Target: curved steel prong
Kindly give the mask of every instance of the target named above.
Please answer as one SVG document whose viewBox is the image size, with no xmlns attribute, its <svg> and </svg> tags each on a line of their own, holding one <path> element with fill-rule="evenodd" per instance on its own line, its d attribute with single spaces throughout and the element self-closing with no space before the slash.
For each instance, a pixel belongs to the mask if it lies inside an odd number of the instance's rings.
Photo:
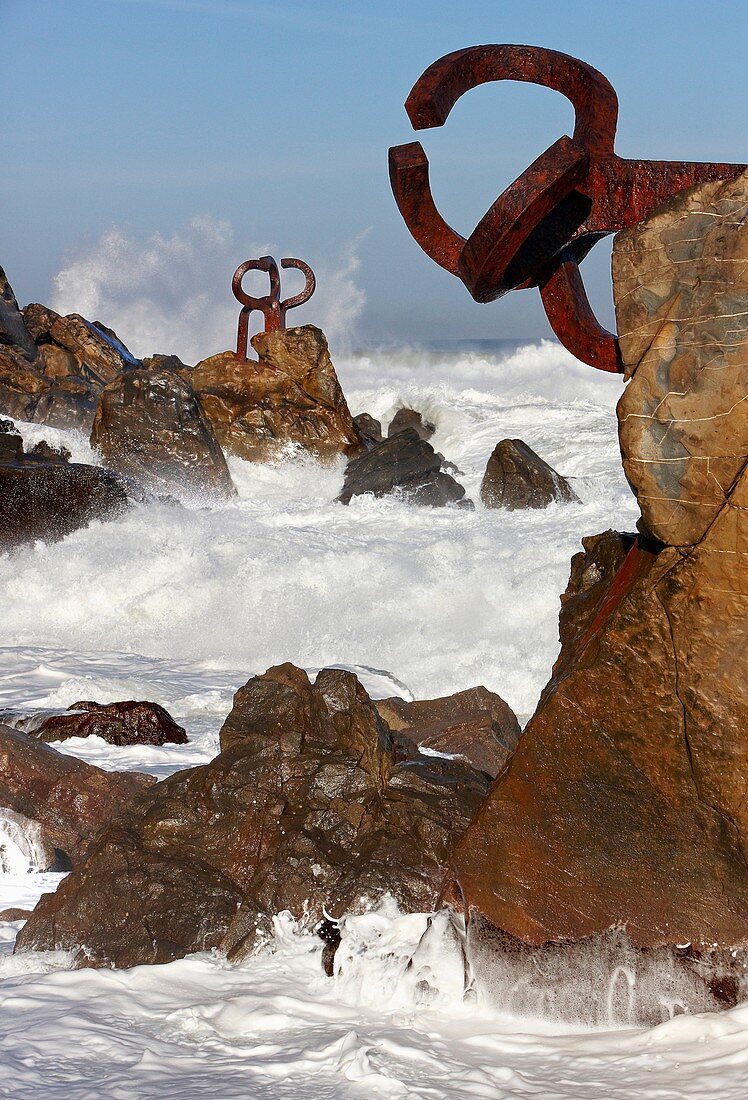
<svg viewBox="0 0 748 1100">
<path fill-rule="evenodd" d="M 285 318 L 287 310 L 303 304 L 310 299 L 316 288 L 316 278 L 311 268 L 306 262 L 296 258 L 283 258 L 280 265 L 284 269 L 298 269 L 304 274 L 306 282 L 303 291 L 280 302 L 281 325 L 285 326 Z"/>
</svg>

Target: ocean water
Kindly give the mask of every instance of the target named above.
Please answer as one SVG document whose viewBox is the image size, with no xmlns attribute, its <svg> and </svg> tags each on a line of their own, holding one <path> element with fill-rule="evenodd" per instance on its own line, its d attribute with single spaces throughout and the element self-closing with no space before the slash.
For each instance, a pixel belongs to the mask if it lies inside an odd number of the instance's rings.
<svg viewBox="0 0 748 1100">
<path fill-rule="evenodd" d="M 88 699 L 148 698 L 163 704 L 188 729 L 188 746 L 114 748 L 95 738 L 70 740 L 58 747 L 106 768 L 141 768 L 161 777 L 211 758 L 234 691 L 252 675 L 287 659 L 310 670 L 333 664 L 355 670 L 373 696 L 431 697 L 482 683 L 504 696 L 524 723 L 530 717 L 557 653 L 559 597 L 582 536 L 612 527 L 631 531 L 639 513 L 620 467 L 614 410 L 623 382 L 581 365 L 553 342 L 517 346 L 495 341 L 421 348 L 382 347 L 335 358 L 352 412 L 368 411 L 386 424 L 401 404 L 417 408 L 437 426 L 433 445 L 457 465 L 476 511 L 416 509 L 399 500 L 357 499 L 347 508 L 336 503 L 344 467 L 323 468 L 296 452 L 264 467 L 229 460 L 239 494 L 233 501 L 136 505 L 113 523 L 95 524 L 55 545 L 36 544 L 0 559 L 0 708 L 30 710 Z M 482 1004 L 466 1001 L 447 930 L 426 914 L 403 915 L 385 898 L 377 912 L 347 920 L 335 978 L 320 971 L 320 943 L 304 926 L 302 914 L 278 914 L 274 935 L 257 957 L 232 967 L 216 955 L 197 955 L 173 964 L 115 972 L 72 971 L 65 954 L 10 955 L 19 922 L 0 924 L 0 1096 L 31 1097 L 299 1097 L 554 1098 L 630 1097 L 672 1100 L 744 1097 L 748 1064 L 748 1009 L 717 1017 L 680 1017 L 654 1030 L 586 1031 L 544 1021 L 499 1017 Z M 496 441 L 521 437 L 573 483 L 582 503 L 532 512 L 487 511 L 479 504 L 480 479 Z M 0 812 L 0 839 L 9 854 L 0 877 L 0 906 L 28 905 L 60 879 L 33 869 L 33 840 L 5 827 Z M 25 440 L 64 441 L 78 460 L 96 461 L 84 438 L 21 424 Z"/>
</svg>

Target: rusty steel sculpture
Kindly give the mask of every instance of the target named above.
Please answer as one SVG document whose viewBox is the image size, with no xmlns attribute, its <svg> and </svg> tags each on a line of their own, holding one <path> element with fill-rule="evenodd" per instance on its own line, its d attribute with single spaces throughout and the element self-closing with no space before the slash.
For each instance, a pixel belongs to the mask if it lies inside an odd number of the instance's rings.
<svg viewBox="0 0 748 1100">
<path fill-rule="evenodd" d="M 411 234 L 431 259 L 463 282 L 476 302 L 491 302 L 512 290 L 538 286 L 550 324 L 562 344 L 581 360 L 603 371 L 622 371 L 617 338 L 598 323 L 588 300 L 578 266 L 598 239 L 641 221 L 655 208 L 681 190 L 706 181 L 734 178 L 746 169 L 745 165 L 620 159 L 613 150 L 619 104 L 614 89 L 601 73 L 578 59 L 546 48 L 516 45 L 486 45 L 459 50 L 436 61 L 419 77 L 404 105 L 415 130 L 443 125 L 456 101 L 469 89 L 490 81 L 511 80 L 540 84 L 566 95 L 576 111 L 573 137 L 561 136 L 499 196 L 466 240 L 439 215 L 430 190 L 428 159 L 419 141 L 394 147 L 389 150 L 390 179 L 396 202 Z"/>
<path fill-rule="evenodd" d="M 283 258 L 280 262 L 283 269 L 296 268 L 305 275 L 306 283 L 304 289 L 299 293 L 284 300 L 280 299 L 280 277 L 276 261 L 271 256 L 264 256 L 258 259 L 247 260 L 236 269 L 232 279 L 232 290 L 235 297 L 243 305 L 239 315 L 236 355 L 243 359 L 247 360 L 249 320 L 252 312 L 257 311 L 263 315 L 265 331 L 272 331 L 284 328 L 287 311 L 308 301 L 314 292 L 316 285 L 316 280 L 311 268 L 306 262 L 296 258 Z M 270 289 L 269 294 L 259 297 L 249 295 L 241 288 L 244 277 L 251 269 L 269 273 Z"/>
</svg>

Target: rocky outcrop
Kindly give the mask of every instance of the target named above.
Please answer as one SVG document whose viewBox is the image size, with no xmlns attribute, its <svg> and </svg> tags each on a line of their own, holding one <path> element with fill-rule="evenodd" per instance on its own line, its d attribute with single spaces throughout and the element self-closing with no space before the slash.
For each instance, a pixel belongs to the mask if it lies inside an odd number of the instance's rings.
<svg viewBox="0 0 748 1100">
<path fill-rule="evenodd" d="M 668 545 L 696 545 L 721 510 L 748 456 L 748 172 L 733 181 L 707 183 L 678 195 L 638 226 L 616 235 L 613 253 L 614 298 L 622 359 L 630 379 L 618 404 L 619 434 L 625 472 L 638 499 L 647 529 Z"/>
<path fill-rule="evenodd" d="M 84 865 L 40 902 L 17 942 L 18 949 L 58 947 L 79 948 L 78 964 L 127 966 L 143 962 L 165 962 L 197 949 L 220 947 L 239 958 L 254 947 L 256 928 L 284 908 L 322 919 L 324 909 L 336 916 L 390 889 L 405 906 L 421 911 L 435 905 L 449 845 L 464 829 L 487 791 L 488 777 L 458 762 L 424 757 L 398 762 L 389 731 L 355 676 L 342 670 L 324 669 L 312 685 L 303 670 L 285 664 L 251 680 L 238 691 L 220 736 L 221 754 L 209 764 L 174 774 L 149 793 L 129 820 L 104 832 Z"/>
<path fill-rule="evenodd" d="M 529 446 L 519 439 L 505 439 L 498 443 L 489 459 L 480 490 L 481 499 L 486 508 L 504 508 L 509 510 L 546 508 L 552 502 L 579 502 L 579 498 L 566 480 L 533 451 Z"/>
<path fill-rule="evenodd" d="M 430 439 L 436 431 L 435 425 L 423 419 L 422 415 L 419 411 L 402 406 L 394 415 L 388 427 L 388 438 L 393 436 L 409 428 L 415 430 L 419 437 L 424 440 Z"/>
<path fill-rule="evenodd" d="M 155 784 L 155 778 L 135 772 L 107 772 L 37 742 L 24 733 L 0 723 L 0 805 L 38 824 L 43 840 L 55 854 L 58 869 L 67 869 L 81 862 L 101 829 L 122 817 L 136 799 Z"/>
<path fill-rule="evenodd" d="M 390 729 L 412 743 L 414 755 L 418 751 L 460 758 L 472 767 L 495 777 L 504 769 L 516 747 L 521 731 L 515 714 L 501 697 L 481 685 L 449 696 L 430 700 L 408 701 L 397 697 L 375 701 L 375 708 Z"/>
<path fill-rule="evenodd" d="M 39 741 L 54 742 L 76 737 L 98 736 L 110 744 L 119 746 L 142 745 L 186 744 L 188 739 L 184 728 L 178 725 L 162 706 L 146 701 L 126 701 L 104 704 L 87 701 L 73 703 L 65 712 L 52 714 L 45 712 L 15 721 L 14 725 Z"/>
<path fill-rule="evenodd" d="M 2 267 L 0 267 L 0 344 L 16 348 L 30 363 L 37 358 L 38 350 L 34 341 L 27 329 L 15 296 Z"/>
<path fill-rule="evenodd" d="M 56 541 L 93 521 L 114 518 L 127 507 L 127 496 L 124 488 L 114 475 L 97 467 L 69 462 L 64 454 L 55 452 L 53 447 L 37 448 L 30 454 L 24 454 L 21 437 L 13 433 L 0 433 L 0 549 L 7 550 L 35 540 Z"/>
<path fill-rule="evenodd" d="M 381 422 L 365 412 L 353 417 L 354 423 L 366 448 L 369 449 L 373 446 L 383 441 Z"/>
<path fill-rule="evenodd" d="M 442 469 L 442 459 L 425 440 L 420 439 L 415 429 L 408 428 L 389 438 L 348 464 L 343 487 L 338 500 L 347 505 L 354 496 L 369 494 L 378 497 L 399 493 L 411 504 L 429 506 L 441 506 L 464 501 L 465 489 Z"/>
<path fill-rule="evenodd" d="M 105 384 L 138 363 L 113 332 L 99 323 L 90 323 L 78 315 L 63 317 L 39 304 L 29 305 L 16 317 L 11 299 L 6 302 L 5 321 L 6 341 L 0 340 L 0 411 L 16 418 L 62 428 L 75 428 L 86 432 L 90 431 L 99 394 Z M 8 343 L 7 332 L 14 333 L 22 343 Z M 4 295 L 12 294 L 6 280 Z M 24 326 L 19 332 L 18 316 Z"/>
<path fill-rule="evenodd" d="M 178 374 L 168 370 L 135 369 L 121 375 L 102 390 L 91 434 L 91 444 L 99 450 L 106 465 L 120 474 L 131 478 L 144 490 L 157 495 L 200 496 L 227 498 L 235 492 L 225 458 L 192 387 Z"/>
<path fill-rule="evenodd" d="M 507 773 L 498 782 L 458 846 L 452 861 L 457 898 L 483 922 L 524 944 L 546 949 L 605 935 L 611 927 L 623 927 L 639 964 L 642 989 L 655 951 L 686 944 L 693 958 L 682 962 L 694 987 L 680 994 L 691 1011 L 717 1007 L 712 980 L 737 998 L 748 993 L 742 974 L 748 937 L 748 702 L 748 532 L 743 521 L 748 503 L 748 474 L 745 470 L 701 543 L 689 552 L 608 534 L 588 543 L 584 557 L 575 560 L 562 623 L 562 651 L 536 714 L 526 728 Z M 657 1004 L 642 1006 L 642 1019 L 657 1018 Z M 729 984 L 723 969 L 736 948 Z M 588 995 L 599 1003 L 603 993 L 592 989 Z"/>
<path fill-rule="evenodd" d="M 298 446 L 323 461 L 334 461 L 341 455 L 352 455 L 361 451 L 362 443 L 335 373 L 324 334 L 314 326 L 308 326 L 258 333 L 251 342 L 260 357 L 259 362 L 241 360 L 233 352 L 225 352 L 203 361 L 184 373 L 198 394 L 202 405 L 217 437 L 226 450 L 250 461 L 267 462 L 278 457 L 290 446 Z"/>
</svg>

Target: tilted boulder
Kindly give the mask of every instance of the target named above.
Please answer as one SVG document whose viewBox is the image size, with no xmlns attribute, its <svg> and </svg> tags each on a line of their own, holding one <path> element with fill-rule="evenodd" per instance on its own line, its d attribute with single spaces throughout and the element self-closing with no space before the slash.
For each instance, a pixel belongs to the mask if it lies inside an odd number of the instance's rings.
<svg viewBox="0 0 748 1100">
<path fill-rule="evenodd" d="M 123 815 L 137 798 L 155 784 L 155 778 L 136 772 L 115 772 L 105 771 L 39 743 L 24 733 L 0 723 L 0 807 L 7 808 L 39 825 L 44 842 L 57 851 L 61 863 L 76 866 L 83 860 L 97 834 Z"/>
<path fill-rule="evenodd" d="M 232 352 L 220 353 L 182 372 L 195 389 L 217 437 L 226 450 L 250 461 L 265 462 L 275 459 L 290 445 L 300 447 L 323 461 L 334 461 L 340 456 L 358 453 L 363 445 L 335 373 L 324 334 L 313 325 L 259 333 L 251 341 L 260 358 L 258 362 L 240 359 Z"/>
<path fill-rule="evenodd" d="M 233 708 L 221 731 L 221 754 L 209 764 L 174 774 L 149 793 L 130 819 L 102 833 L 87 862 L 41 900 L 17 942 L 18 949 L 61 947 L 79 949 L 78 965 L 128 965 L 168 961 L 197 949 L 219 947 L 240 958 L 256 945 L 256 929 L 286 907 L 313 920 L 362 906 L 363 895 L 375 900 L 388 889 L 408 908 L 422 911 L 436 904 L 448 847 L 464 829 L 486 793 L 489 777 L 459 762 L 422 757 L 398 762 L 388 730 L 355 675 L 340 670 L 324 669 L 312 685 L 303 670 L 285 664 L 252 679 L 236 693 Z"/>
<path fill-rule="evenodd" d="M 354 423 L 366 448 L 369 449 L 373 446 L 383 441 L 381 422 L 365 412 L 353 417 Z"/>
<path fill-rule="evenodd" d="M 489 459 L 480 490 L 481 499 L 486 508 L 504 508 L 509 510 L 545 508 L 553 502 L 579 502 L 579 498 L 567 481 L 520 439 L 505 439 L 498 443 Z"/>
<path fill-rule="evenodd" d="M 428 440 L 435 434 L 436 429 L 434 424 L 424 420 L 420 412 L 411 408 L 401 407 L 395 413 L 388 427 L 388 438 L 393 436 L 409 428 L 414 429 L 421 439 Z"/>
<path fill-rule="evenodd" d="M 115 518 L 127 507 L 128 500 L 125 488 L 114 475 L 98 467 L 69 462 L 65 456 L 51 448 L 42 453 L 24 454 L 21 436 L 10 433 L 0 433 L 0 550 L 7 550 L 35 540 L 56 541 L 93 521 Z"/>
<path fill-rule="evenodd" d="M 14 722 L 14 725 L 39 741 L 54 742 L 76 737 L 98 736 L 110 744 L 119 746 L 142 745 L 186 744 L 188 739 L 184 728 L 178 725 L 162 706 L 148 701 L 125 701 L 103 704 L 87 701 L 73 703 L 65 712 L 49 714 L 45 712 Z"/>
<path fill-rule="evenodd" d="M 521 731 L 515 714 L 501 696 L 480 686 L 437 699 L 408 701 L 397 697 L 375 701 L 375 708 L 392 732 L 407 736 L 417 750 L 461 758 L 469 765 L 494 777 L 504 769 L 516 747 Z"/>
<path fill-rule="evenodd" d="M 91 445 L 99 450 L 106 465 L 120 474 L 131 478 L 146 491 L 159 495 L 195 496 L 202 495 L 224 499 L 232 495 L 235 491 L 225 458 L 193 389 L 178 373 L 168 370 L 135 369 L 121 375 L 103 389 L 96 412 L 91 437 Z"/>
<path fill-rule="evenodd" d="M 37 358 L 38 350 L 34 341 L 27 329 L 21 312 L 14 294 L 3 269 L 0 266 L 0 344 L 14 347 L 19 350 L 28 361 L 32 362 Z"/>
<path fill-rule="evenodd" d="M 338 499 L 345 505 L 355 496 L 369 494 L 379 497 L 399 493 L 410 503 L 427 506 L 441 506 L 464 501 L 465 489 L 442 469 L 442 457 L 412 428 L 407 428 L 377 445 L 349 463 L 346 470 L 343 488 Z"/>
<path fill-rule="evenodd" d="M 748 404 L 746 397 L 748 357 L 748 171 L 735 180 L 706 183 L 674 197 L 640 225 L 616 235 L 613 253 L 616 319 L 628 382 L 618 406 L 619 433 L 624 469 L 639 502 L 647 529 L 668 545 L 687 546 L 698 542 L 723 506 L 748 456 Z"/>
</svg>

